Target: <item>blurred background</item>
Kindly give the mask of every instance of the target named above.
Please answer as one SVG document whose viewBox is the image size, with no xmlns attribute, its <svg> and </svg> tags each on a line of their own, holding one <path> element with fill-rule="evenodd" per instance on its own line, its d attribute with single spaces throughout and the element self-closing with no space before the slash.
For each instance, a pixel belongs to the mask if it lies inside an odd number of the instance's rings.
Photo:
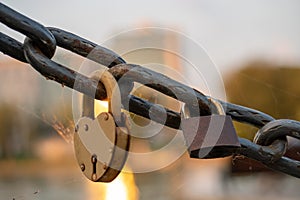
<svg viewBox="0 0 300 200">
<path fill-rule="evenodd" d="M 136 44 L 158 43 L 185 51 L 190 51 L 181 39 L 172 35 L 136 34 L 131 37 L 120 37 L 114 41 L 113 36 L 130 30 L 151 27 L 165 28 L 180 32 L 204 48 L 218 70 L 223 82 L 215 87 L 225 88 L 225 93 L 228 101 L 260 110 L 277 118 L 286 118 L 300 120 L 300 78 L 300 2 L 296 0 L 278 1 L 267 0 L 223 1 L 172 0 L 162 1 L 155 0 L 144 2 L 136 0 L 128 1 L 93 1 L 85 2 L 63 1 L 13 1 L 5 0 L 3 3 L 47 26 L 53 26 L 67 30 L 99 44 L 105 44 L 109 40 L 109 46 L 122 56 L 123 48 L 130 48 Z M 191 160 L 186 153 L 170 165 L 162 169 L 146 173 L 122 173 L 112 184 L 90 183 L 81 173 L 77 165 L 73 150 L 72 139 L 74 124 L 72 116 L 72 91 L 52 81 L 47 81 L 30 66 L 0 54 L 0 194 L 3 199 L 52 199 L 56 198 L 73 199 L 195 199 L 299 199 L 300 180 L 283 174 L 268 171 L 252 160 L 245 160 L 234 162 L 229 158 L 209 160 Z M 140 54 L 124 54 L 125 61 L 143 64 L 156 61 L 173 67 L 182 74 L 187 73 L 177 58 L 160 52 L 144 52 Z M 84 60 L 66 51 L 58 49 L 53 60 L 78 70 Z M 236 122 L 237 131 L 240 136 L 252 139 L 257 129 Z M 0 30 L 21 41 L 25 38 L 1 24 Z M 215 74 L 205 73 L 204 76 L 211 77 Z M 158 158 L 152 162 L 160 162 L 163 158 Z M 205 88 L 197 87 L 202 92 Z"/>
</svg>

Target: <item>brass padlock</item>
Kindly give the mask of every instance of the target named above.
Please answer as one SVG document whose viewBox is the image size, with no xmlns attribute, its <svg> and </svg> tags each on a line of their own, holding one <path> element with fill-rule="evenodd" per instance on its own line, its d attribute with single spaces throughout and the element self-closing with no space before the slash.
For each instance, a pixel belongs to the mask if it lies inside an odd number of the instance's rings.
<svg viewBox="0 0 300 200">
<path fill-rule="evenodd" d="M 213 106 L 212 115 L 208 116 L 190 117 L 189 114 L 189 109 L 186 104 L 181 111 L 182 116 L 181 125 L 187 148 L 191 158 L 210 158 L 225 157 L 231 155 L 235 148 L 240 147 L 240 144 L 234 127 L 230 116 L 225 115 L 225 112 L 222 106 L 218 101 L 211 98 L 210 100 Z"/>
<path fill-rule="evenodd" d="M 92 78 L 101 82 L 102 82 L 106 90 L 108 101 L 108 112 L 101 112 L 95 119 L 94 114 L 94 99 L 91 98 L 85 95 L 83 97 L 83 107 L 82 116 L 79 120 L 75 128 L 74 143 L 74 147 L 77 161 L 83 174 L 89 179 L 95 182 L 109 182 L 115 179 L 122 169 L 126 160 L 129 148 L 130 140 L 128 120 L 126 114 L 121 112 L 121 99 L 119 87 L 114 77 L 107 71 L 97 71 L 93 73 Z"/>
</svg>

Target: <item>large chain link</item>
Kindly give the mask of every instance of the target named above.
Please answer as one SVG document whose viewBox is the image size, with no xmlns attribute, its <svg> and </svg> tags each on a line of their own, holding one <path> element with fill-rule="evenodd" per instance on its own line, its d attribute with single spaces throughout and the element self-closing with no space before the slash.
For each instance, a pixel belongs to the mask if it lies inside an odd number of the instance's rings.
<svg viewBox="0 0 300 200">
<path fill-rule="evenodd" d="M 128 64 L 118 55 L 110 50 L 100 46 L 94 43 L 69 32 L 56 28 L 46 27 L 31 19 L 0 3 L 0 21 L 9 27 L 27 36 L 23 44 L 0 31 L 0 51 L 20 61 L 28 63 L 46 78 L 52 80 L 97 99 L 101 100 L 106 98 L 106 93 L 102 84 L 60 64 L 55 62 L 51 59 L 55 52 L 56 46 L 61 47 L 110 68 L 109 70 L 117 80 L 126 75 L 127 82 L 138 82 L 176 99 L 175 93 L 180 94 L 185 98 L 180 100 L 187 103 L 196 96 L 201 116 L 210 115 L 212 107 L 209 97 L 196 90 L 178 82 L 164 75 L 137 65 Z M 231 154 L 235 156 L 242 155 L 258 161 L 272 169 L 300 178 L 300 162 L 284 156 L 288 145 L 287 136 L 289 136 L 300 139 L 300 122 L 291 120 L 276 120 L 272 117 L 266 114 L 256 110 L 218 100 L 221 104 L 226 112 L 226 114 L 231 116 L 233 120 L 259 127 L 259 130 L 253 142 L 243 138 L 239 139 L 241 147 L 232 149 Z M 125 92 L 125 96 L 130 103 L 125 109 L 136 114 L 150 119 L 149 113 L 149 108 L 156 117 L 151 119 L 174 129 L 180 129 L 181 118 L 180 113 L 167 109 Z M 123 92 L 131 89 L 131 84 L 124 86 L 120 85 Z M 224 156 L 229 154 L 224 152 Z"/>
</svg>

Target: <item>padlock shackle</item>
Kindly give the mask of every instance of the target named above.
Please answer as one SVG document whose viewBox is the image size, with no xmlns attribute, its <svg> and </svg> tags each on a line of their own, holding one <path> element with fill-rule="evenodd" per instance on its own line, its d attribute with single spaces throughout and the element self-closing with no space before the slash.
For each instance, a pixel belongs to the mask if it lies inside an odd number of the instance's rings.
<svg viewBox="0 0 300 200">
<path fill-rule="evenodd" d="M 212 103 L 211 105 L 213 106 L 210 106 L 211 110 L 212 115 L 213 114 L 220 115 L 226 115 L 226 113 L 223 106 L 222 105 L 219 101 L 213 98 L 209 97 L 208 100 Z"/>
<path fill-rule="evenodd" d="M 121 104 L 121 96 L 119 87 L 117 82 L 113 75 L 108 71 L 106 69 L 105 71 L 97 70 L 98 71 L 94 71 L 91 75 L 91 78 L 100 82 L 103 84 L 106 90 L 107 95 L 108 107 L 108 112 L 109 112 L 113 115 L 114 119 L 117 123 L 122 121 Z M 94 99 L 84 94 L 83 97 L 83 101 L 82 105 L 83 108 L 82 113 L 82 117 L 88 117 L 93 119 L 95 118 L 94 111 Z"/>
<path fill-rule="evenodd" d="M 220 115 L 226 115 L 225 109 L 224 108 L 221 103 L 217 100 L 213 98 L 209 97 L 208 98 L 208 99 L 211 104 L 210 109 L 211 107 L 211 114 Z M 184 105 L 181 110 L 182 118 L 187 119 L 185 118 L 190 118 L 191 116 L 190 117 L 190 112 L 189 108 L 187 104 L 184 104 Z"/>
</svg>

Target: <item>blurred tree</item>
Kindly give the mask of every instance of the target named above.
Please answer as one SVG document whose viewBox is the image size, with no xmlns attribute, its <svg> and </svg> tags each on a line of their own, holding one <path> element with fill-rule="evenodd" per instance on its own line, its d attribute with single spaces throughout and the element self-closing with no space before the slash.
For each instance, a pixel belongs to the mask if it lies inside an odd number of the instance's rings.
<svg viewBox="0 0 300 200">
<path fill-rule="evenodd" d="M 11 154 L 11 147 L 10 142 L 11 144 L 11 138 L 13 134 L 14 128 L 14 119 L 13 115 L 14 111 L 13 107 L 5 105 L 1 105 L 0 108 L 0 152 L 0 159 L 1 157 L 4 158 L 9 157 Z"/>
<path fill-rule="evenodd" d="M 27 158 L 33 156 L 34 152 L 32 152 L 34 143 L 40 138 L 55 137 L 61 137 L 68 141 L 72 140 L 74 126 L 72 118 L 71 106 L 63 106 L 59 105 L 55 107 L 57 110 L 52 109 L 51 113 L 47 111 L 47 116 L 40 114 L 36 110 L 34 113 L 26 112 L 13 104 L 2 103 L 0 106 L 0 159 L 13 158 Z"/>
<path fill-rule="evenodd" d="M 275 118 L 284 118 L 300 120 L 300 106 L 299 102 L 300 96 L 300 70 L 299 66 L 279 66 L 261 61 L 254 61 L 247 64 L 238 71 L 232 74 L 226 78 L 225 83 L 226 91 L 228 99 L 230 102 L 253 108 L 269 114 Z M 249 126 L 237 123 L 237 131 L 240 136 L 252 139 L 257 129 Z"/>
</svg>

